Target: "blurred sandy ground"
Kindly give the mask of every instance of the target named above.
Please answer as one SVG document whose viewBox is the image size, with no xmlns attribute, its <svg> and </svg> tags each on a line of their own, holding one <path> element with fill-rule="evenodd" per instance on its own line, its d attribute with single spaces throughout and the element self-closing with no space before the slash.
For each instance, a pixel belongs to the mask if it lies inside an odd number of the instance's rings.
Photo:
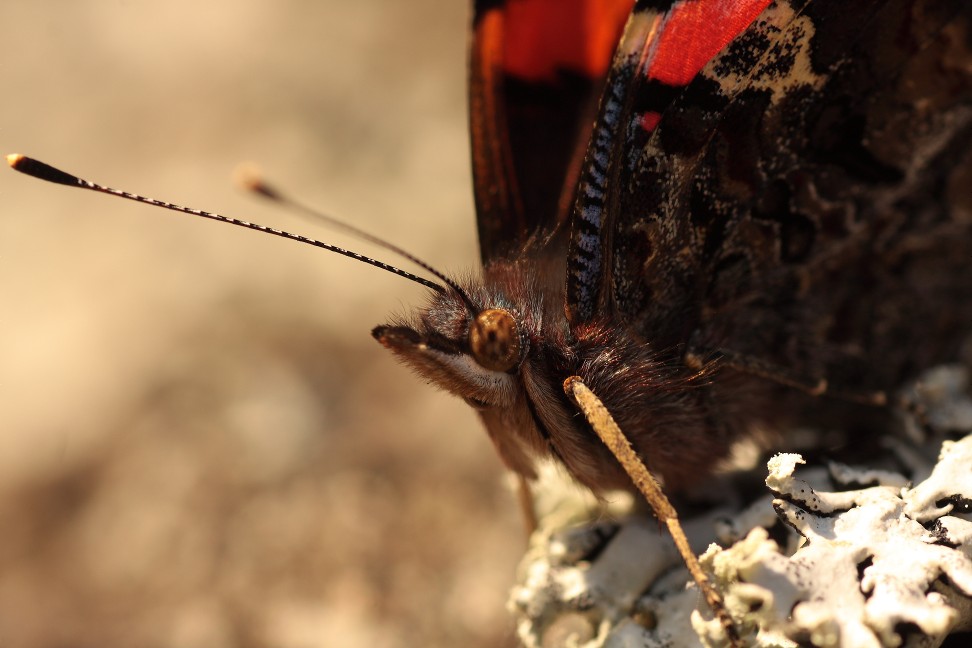
<svg viewBox="0 0 972 648">
<path fill-rule="evenodd" d="M 523 543 L 519 520 L 491 445 L 464 404 L 417 381 L 370 338 L 369 328 L 424 298 L 422 288 L 316 249 L 35 181 L 4 170 L 0 175 L 0 646 L 199 646 L 494 646 L 514 643 L 504 602 Z M 0 4 L 0 150 L 30 154 L 97 181 L 314 235 L 367 252 L 373 249 L 290 217 L 236 190 L 229 178 L 237 163 L 256 160 L 268 176 L 310 202 L 342 215 L 452 272 L 470 267 L 476 258 L 465 114 L 466 3 L 425 0 L 193 2 L 45 1 Z"/>
</svg>

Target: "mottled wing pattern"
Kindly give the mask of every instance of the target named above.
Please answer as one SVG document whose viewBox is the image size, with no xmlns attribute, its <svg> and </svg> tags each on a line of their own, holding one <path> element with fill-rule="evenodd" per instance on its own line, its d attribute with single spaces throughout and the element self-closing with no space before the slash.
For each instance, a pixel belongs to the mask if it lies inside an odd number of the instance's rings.
<svg viewBox="0 0 972 648">
<path fill-rule="evenodd" d="M 702 68 L 765 9 L 770 0 L 685 0 L 664 2 L 642 1 L 637 3 L 614 58 L 601 103 L 600 111 L 584 163 L 573 219 L 567 283 L 568 314 L 572 322 L 581 323 L 603 315 L 610 306 L 612 257 L 616 225 L 619 220 L 628 220 L 622 203 L 635 188 L 630 183 L 641 173 L 635 166 L 642 156 L 652 157 L 651 138 L 673 102 L 683 94 Z"/>
<path fill-rule="evenodd" d="M 972 242 L 968 186 L 972 137 L 972 59 L 970 41 L 971 4 L 962 0 L 910 1 L 781 0 L 763 9 L 756 3 L 689 0 L 660 13 L 649 8 L 639 12 L 646 26 L 630 23 L 616 59 L 585 168 L 574 220 L 567 295 L 574 323 L 609 315 L 660 349 L 728 350 L 777 364 L 808 378 L 821 377 L 850 388 L 890 386 L 915 367 L 953 355 L 962 332 L 972 329 Z M 678 8 L 731 5 L 759 13 L 697 72 L 672 73 L 673 83 L 659 83 L 662 44 L 655 26 L 675 19 Z M 713 40 L 707 25 L 696 25 L 695 38 Z"/>
<path fill-rule="evenodd" d="M 481 254 L 483 262 L 519 252 L 532 235 L 549 230 L 567 219 L 581 162 L 606 72 L 634 0 L 476 0 L 471 57 L 470 110 L 474 178 Z"/>
</svg>

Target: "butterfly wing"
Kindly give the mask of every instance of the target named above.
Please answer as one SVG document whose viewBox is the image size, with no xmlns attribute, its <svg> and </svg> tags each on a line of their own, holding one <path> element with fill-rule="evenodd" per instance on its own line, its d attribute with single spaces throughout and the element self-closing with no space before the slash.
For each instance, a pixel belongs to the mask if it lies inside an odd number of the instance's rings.
<svg viewBox="0 0 972 648">
<path fill-rule="evenodd" d="M 864 368 L 878 359 L 889 360 L 882 386 L 917 364 L 954 352 L 958 335 L 972 324 L 969 251 L 968 197 L 956 190 L 958 178 L 968 176 L 970 135 L 970 5 L 962 1 L 924 2 L 817 0 L 767 3 L 700 1 L 677 3 L 665 13 L 639 7 L 615 59 L 582 176 L 568 261 L 568 310 L 573 323 L 609 316 L 662 349 L 684 350 L 691 342 L 705 349 L 724 348 L 768 360 L 809 376 L 837 376 L 844 384 L 864 379 Z M 727 33 L 713 30 L 709 12 L 731 11 L 728 21 L 740 29 L 698 69 L 669 61 L 666 38 L 681 45 L 671 51 L 714 50 Z M 927 330 L 915 324 L 914 317 L 929 319 Z M 689 37 L 673 38 L 675 28 Z"/>
<path fill-rule="evenodd" d="M 653 140 L 660 122 L 677 99 L 688 92 L 690 84 L 709 60 L 754 22 L 769 3 L 764 0 L 729 2 L 718 0 L 698 0 L 694 2 L 679 2 L 661 11 L 651 2 L 638 2 L 613 62 L 594 133 L 585 161 L 578 198 L 573 215 L 571 247 L 568 260 L 568 311 L 571 321 L 581 323 L 612 312 L 612 258 L 617 244 L 619 256 L 645 240 L 645 234 L 625 242 L 614 236 L 617 225 L 635 218 L 655 219 L 654 210 L 667 208 L 664 182 L 679 182 L 685 175 L 677 172 L 671 178 L 651 173 L 648 167 L 664 163 L 665 151 L 659 151 Z M 637 284 L 624 286 L 633 297 L 651 287 Z M 674 277 L 662 272 L 649 279 L 660 285 Z M 632 200 L 642 203 L 635 207 L 637 216 L 626 214 Z M 628 193 L 635 182 L 644 195 L 632 196 Z M 648 256 L 665 250 L 637 250 Z M 660 180 L 655 188 L 642 181 Z M 746 58 L 750 65 L 756 64 L 752 57 Z M 646 165 L 641 162 L 643 156 L 649 157 Z"/>
<path fill-rule="evenodd" d="M 596 109 L 596 102 L 621 31 L 631 9 L 632 0 L 476 0 L 471 58 L 470 109 L 473 167 L 481 256 L 484 261 L 517 253 L 532 235 L 553 229 L 568 217 L 585 144 Z"/>
</svg>

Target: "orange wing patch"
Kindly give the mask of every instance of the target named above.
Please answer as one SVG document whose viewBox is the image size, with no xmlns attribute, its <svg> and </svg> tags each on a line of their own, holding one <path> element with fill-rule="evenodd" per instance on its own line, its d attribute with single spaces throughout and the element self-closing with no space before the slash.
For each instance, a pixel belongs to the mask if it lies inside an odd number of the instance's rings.
<svg viewBox="0 0 972 648">
<path fill-rule="evenodd" d="M 502 13 L 501 26 L 494 26 L 504 30 L 501 40 L 503 49 L 503 72 L 527 81 L 553 81 L 558 70 L 567 70 L 592 78 L 598 78 L 604 75 L 609 67 L 622 30 L 634 4 L 632 0 L 523 0 L 506 2 L 496 13 Z"/>
</svg>

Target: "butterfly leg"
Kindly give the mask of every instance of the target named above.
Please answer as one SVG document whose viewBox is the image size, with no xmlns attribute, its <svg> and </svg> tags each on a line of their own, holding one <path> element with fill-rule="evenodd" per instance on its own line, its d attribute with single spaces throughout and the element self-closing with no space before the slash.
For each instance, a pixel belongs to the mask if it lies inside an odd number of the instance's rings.
<svg viewBox="0 0 972 648">
<path fill-rule="evenodd" d="M 564 381 L 564 390 L 577 405 L 601 440 L 612 452 L 649 504 L 659 520 L 665 523 L 677 549 L 708 604 L 722 624 L 730 645 L 735 647 L 742 645 L 731 618 L 723 603 L 722 597 L 715 589 L 702 569 L 697 557 L 693 551 L 679 521 L 677 513 L 663 492 L 658 482 L 648 470 L 599 398 L 585 385 L 580 377 L 574 376 Z"/>
<path fill-rule="evenodd" d="M 698 370 L 706 364 L 705 358 L 713 358 L 720 366 L 756 376 L 802 391 L 812 396 L 824 396 L 877 407 L 885 406 L 888 402 L 886 393 L 882 391 L 858 392 L 831 389 L 826 378 L 813 378 L 796 374 L 781 366 L 757 357 L 738 353 L 728 349 L 721 348 L 710 351 L 691 347 L 684 356 L 686 364 L 691 368 Z"/>
<path fill-rule="evenodd" d="M 528 539 L 538 527 L 538 520 L 531 485 L 527 478 L 517 473 L 516 478 L 516 493 L 527 536 Z"/>
</svg>

